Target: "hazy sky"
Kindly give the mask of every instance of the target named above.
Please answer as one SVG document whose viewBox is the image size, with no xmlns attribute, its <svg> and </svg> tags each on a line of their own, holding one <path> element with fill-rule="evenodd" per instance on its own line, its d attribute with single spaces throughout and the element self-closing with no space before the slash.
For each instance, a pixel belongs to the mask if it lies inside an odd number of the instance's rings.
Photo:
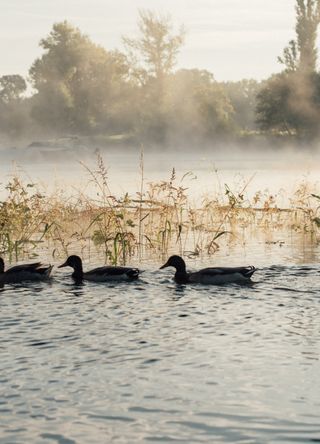
<svg viewBox="0 0 320 444">
<path fill-rule="evenodd" d="M 102 45 L 107 49 L 122 48 L 121 35 L 133 36 L 136 32 L 137 10 L 143 7 L 158 12 L 171 14 L 174 24 L 178 26 L 184 24 L 187 30 L 186 42 L 180 53 L 178 67 L 190 68 L 194 67 L 211 70 L 217 80 L 235 80 L 243 78 L 265 78 L 282 67 L 277 63 L 277 56 L 281 54 L 283 48 L 294 35 L 295 10 L 295 0 L 0 0 L 1 11 L 0 22 L 0 42 L 1 64 L 0 75 L 17 73 L 25 75 L 34 59 L 41 54 L 38 42 L 50 32 L 53 23 L 66 19 L 90 36 L 93 41 Z"/>
</svg>

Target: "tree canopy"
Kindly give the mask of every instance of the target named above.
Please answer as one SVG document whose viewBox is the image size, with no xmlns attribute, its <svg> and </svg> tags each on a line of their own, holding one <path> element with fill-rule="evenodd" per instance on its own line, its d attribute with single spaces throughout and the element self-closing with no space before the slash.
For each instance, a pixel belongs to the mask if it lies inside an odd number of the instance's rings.
<svg viewBox="0 0 320 444">
<path fill-rule="evenodd" d="M 176 69 L 178 57 L 186 36 L 183 26 L 175 31 L 170 15 L 160 15 L 148 10 L 141 10 L 138 15 L 138 31 L 136 35 L 123 37 L 124 51 L 109 50 L 95 43 L 84 33 L 67 21 L 55 23 L 47 36 L 40 40 L 42 54 L 31 64 L 28 80 L 17 74 L 8 74 L 0 77 L 0 132 L 13 138 L 28 134 L 29 136 L 102 135 L 106 140 L 117 135 L 120 139 L 161 143 L 212 142 L 222 138 L 231 138 L 254 134 L 288 134 L 296 138 L 311 139 L 319 135 L 320 105 L 320 76 L 317 65 L 317 32 L 320 21 L 320 0 L 295 0 L 296 19 L 295 36 L 284 49 L 279 61 L 283 66 L 283 71 L 262 82 L 247 78 L 236 82 L 217 82 L 210 71 L 199 69 Z"/>
<path fill-rule="evenodd" d="M 6 104 L 9 104 L 20 99 L 22 95 L 26 90 L 27 86 L 26 82 L 22 76 L 18 75 L 5 75 L 0 78 L 0 101 Z"/>
<path fill-rule="evenodd" d="M 312 73 L 316 71 L 317 57 L 316 41 L 317 35 L 317 31 L 320 21 L 320 0 L 296 0 L 296 24 L 295 29 L 296 35 L 296 39 L 289 42 L 288 46 L 284 48 L 282 57 L 278 57 L 279 62 L 283 64 L 289 72 L 299 70 L 305 73 Z"/>
<path fill-rule="evenodd" d="M 296 0 L 296 24 L 295 28 L 296 39 L 290 41 L 288 46 L 284 48 L 282 57 L 277 58 L 285 67 L 284 72 L 271 77 L 266 83 L 265 88 L 257 95 L 257 122 L 261 129 L 274 130 L 281 130 L 304 138 L 311 139 L 319 135 L 320 104 L 319 85 L 319 75 L 317 71 L 317 53 L 316 44 L 317 32 L 320 21 L 320 0 Z"/>
<path fill-rule="evenodd" d="M 124 56 L 115 51 L 108 51 L 94 43 L 77 29 L 65 21 L 60 23 L 56 23 L 48 37 L 41 40 L 40 45 L 45 51 L 41 58 L 37 59 L 31 67 L 29 73 L 32 84 L 37 92 L 33 101 L 33 115 L 41 123 L 58 129 L 79 132 L 106 129 L 114 124 L 116 114 L 121 111 L 121 106 L 123 101 L 122 94 L 125 87 L 128 70 Z"/>
<path fill-rule="evenodd" d="M 142 82 L 146 82 L 151 76 L 159 82 L 163 81 L 165 76 L 170 74 L 177 61 L 177 57 L 180 49 L 184 41 L 185 32 L 182 27 L 177 34 L 173 34 L 171 20 L 170 16 L 158 15 L 149 10 L 139 10 L 138 26 L 140 35 L 136 38 L 123 37 L 123 41 L 127 50 L 128 55 L 132 65 L 135 69 L 136 74 Z"/>
</svg>

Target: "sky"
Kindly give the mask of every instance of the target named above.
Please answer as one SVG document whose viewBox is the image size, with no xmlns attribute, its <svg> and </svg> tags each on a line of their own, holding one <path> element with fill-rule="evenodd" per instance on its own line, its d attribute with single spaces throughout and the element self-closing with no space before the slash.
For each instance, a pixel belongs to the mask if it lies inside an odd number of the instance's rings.
<svg viewBox="0 0 320 444">
<path fill-rule="evenodd" d="M 229 80 L 239 80 L 243 78 L 254 78 L 258 80 L 269 77 L 272 73 L 281 71 L 277 58 L 290 39 L 295 38 L 295 0 L 0 0 L 1 11 L 0 20 L 0 50 L 1 58 L 0 75 L 11 74 L 20 74 L 25 76 L 34 60 L 42 54 L 42 50 L 39 46 L 40 39 L 47 36 L 55 22 L 67 20 L 79 28 L 95 42 L 110 50 L 115 49 L 123 50 L 122 36 L 134 37 L 137 33 L 138 9 L 149 9 L 158 13 L 171 15 L 173 24 L 177 30 L 183 24 L 187 31 L 185 43 L 179 55 L 177 68 L 196 68 L 210 70 L 218 81 Z"/>
</svg>

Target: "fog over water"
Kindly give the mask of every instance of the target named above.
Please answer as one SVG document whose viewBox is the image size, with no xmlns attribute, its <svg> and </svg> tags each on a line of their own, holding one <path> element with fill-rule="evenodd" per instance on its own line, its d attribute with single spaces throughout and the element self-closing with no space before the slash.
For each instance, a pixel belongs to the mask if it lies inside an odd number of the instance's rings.
<svg viewBox="0 0 320 444">
<path fill-rule="evenodd" d="M 207 195 L 223 194 L 225 183 L 235 192 L 244 189 L 245 197 L 250 198 L 259 191 L 275 195 L 279 206 L 286 206 L 290 197 L 303 182 L 308 183 L 315 193 L 319 184 L 320 163 L 318 153 L 311 151 L 283 150 L 279 153 L 272 150 L 241 151 L 237 149 L 227 151 L 222 147 L 211 152 L 207 150 L 192 149 L 175 151 L 171 149 L 156 152 L 145 149 L 143 155 L 144 190 L 151 183 L 170 180 L 173 167 L 176 173 L 176 184 L 187 188 L 188 197 L 195 199 Z M 81 152 L 79 156 L 75 152 L 57 153 L 40 150 L 32 154 L 24 155 L 6 152 L 0 165 L 1 182 L 6 183 L 13 174 L 18 174 L 26 181 L 38 184 L 49 192 L 60 189 L 67 195 L 77 194 L 79 190 L 93 197 L 96 192 L 91 183 L 89 175 L 83 165 L 94 171 L 97 167 L 97 160 L 95 151 Z M 100 151 L 108 172 L 108 180 L 110 191 L 118 197 L 127 192 L 131 196 L 140 190 L 141 182 L 141 152 L 137 148 L 124 150 Z M 5 190 L 1 189 L 0 197 L 4 196 Z"/>
</svg>

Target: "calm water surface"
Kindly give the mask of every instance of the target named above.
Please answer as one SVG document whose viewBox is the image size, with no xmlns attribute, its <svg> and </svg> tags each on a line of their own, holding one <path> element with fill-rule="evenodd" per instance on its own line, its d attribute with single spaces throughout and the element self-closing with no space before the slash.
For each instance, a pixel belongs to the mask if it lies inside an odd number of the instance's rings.
<svg viewBox="0 0 320 444">
<path fill-rule="evenodd" d="M 287 256 L 288 251 L 282 250 L 279 265 L 271 265 L 272 256 L 260 257 L 253 285 L 203 286 L 199 285 L 179 286 L 172 282 L 172 270 L 157 271 L 158 263 L 146 265 L 141 279 L 133 283 L 116 285 L 87 283 L 79 287 L 73 284 L 68 274 L 57 269 L 52 283 L 6 286 L 0 294 L 1 327 L 0 396 L 0 443 L 134 443 L 138 442 L 233 443 L 320 443 L 320 321 L 320 268 L 318 251 L 313 264 L 301 265 Z M 189 261 L 190 269 L 208 265 L 212 260 Z M 240 263 L 240 252 L 230 260 Z M 280 247 L 275 247 L 273 259 L 277 256 Z"/>
</svg>

